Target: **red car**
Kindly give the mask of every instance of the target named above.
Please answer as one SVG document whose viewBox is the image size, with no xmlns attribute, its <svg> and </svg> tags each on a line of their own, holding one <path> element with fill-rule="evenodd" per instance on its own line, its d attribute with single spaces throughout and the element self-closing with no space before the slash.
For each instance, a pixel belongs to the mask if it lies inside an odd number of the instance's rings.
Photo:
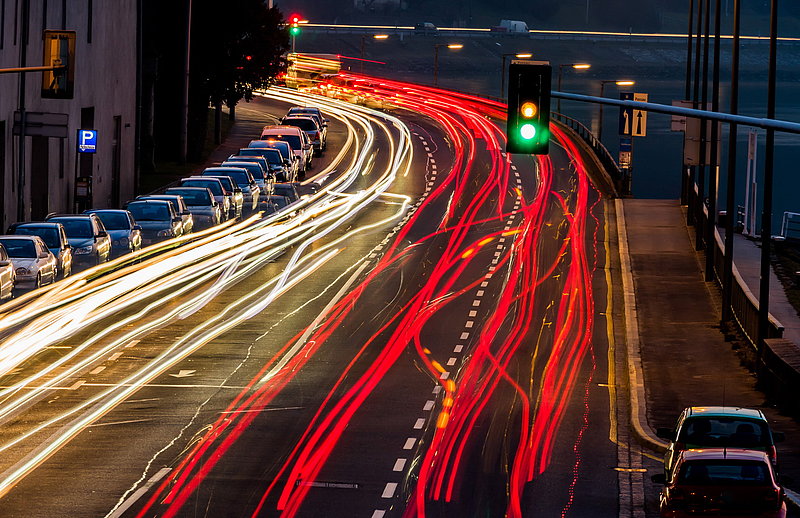
<svg viewBox="0 0 800 518">
<path fill-rule="evenodd" d="M 730 517 L 785 518 L 787 511 L 784 494 L 769 458 L 765 452 L 740 449 L 710 448 L 706 449 L 689 449 L 679 453 L 673 468 L 667 476 L 660 474 L 652 477 L 653 481 L 665 484 L 660 497 L 660 517 L 665 518 L 678 518 L 703 516 Z"/>
</svg>

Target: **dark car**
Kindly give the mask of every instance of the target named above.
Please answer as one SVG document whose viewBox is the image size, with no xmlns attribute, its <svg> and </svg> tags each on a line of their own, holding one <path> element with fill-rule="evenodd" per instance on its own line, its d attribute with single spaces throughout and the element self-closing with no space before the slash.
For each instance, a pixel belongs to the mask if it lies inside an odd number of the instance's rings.
<svg viewBox="0 0 800 518">
<path fill-rule="evenodd" d="M 182 235 L 182 219 L 174 210 L 169 201 L 163 200 L 135 200 L 125 204 L 124 209 L 130 212 L 141 228 L 142 244 L 146 246 Z"/>
<path fill-rule="evenodd" d="M 108 261 L 111 254 L 111 240 L 101 220 L 94 214 L 77 214 L 75 215 L 53 215 L 47 217 L 45 221 L 61 223 L 63 226 L 73 253 L 73 266 L 95 266 Z"/>
<path fill-rule="evenodd" d="M 275 186 L 274 193 L 277 195 L 286 197 L 289 201 L 289 204 L 299 200 L 300 198 L 299 194 L 296 189 L 295 185 L 292 183 L 276 183 Z"/>
<path fill-rule="evenodd" d="M 129 212 L 125 210 L 109 209 L 101 209 L 99 210 L 88 210 L 83 213 L 88 214 L 94 214 L 100 218 L 104 225 L 111 239 L 112 246 L 111 253 L 111 257 L 118 257 L 140 249 L 142 245 L 141 227 L 137 223 Z"/>
<path fill-rule="evenodd" d="M 209 188 L 193 187 L 173 187 L 167 189 L 164 194 L 169 195 L 179 195 L 183 197 L 193 217 L 195 229 L 204 229 L 212 227 L 219 224 L 222 219 L 221 210 Z"/>
<path fill-rule="evenodd" d="M 317 116 L 322 126 L 326 127 L 330 121 L 326 118 L 325 118 L 320 109 L 316 107 L 311 107 L 295 106 L 288 109 L 287 115 L 311 114 Z"/>
<path fill-rule="evenodd" d="M 414 33 L 421 35 L 438 35 L 438 29 L 433 23 L 429 22 L 422 22 L 416 24 L 414 28 Z"/>
<path fill-rule="evenodd" d="M 72 272 L 72 263 L 73 261 L 72 250 L 62 224 L 55 222 L 23 222 L 12 224 L 9 228 L 7 233 L 11 235 L 31 235 L 40 237 L 57 260 L 57 274 L 58 278 L 63 278 L 69 276 Z"/>
<path fill-rule="evenodd" d="M 220 180 L 215 178 L 205 178 L 202 176 L 194 176 L 180 179 L 179 186 L 184 187 L 206 187 L 211 191 L 220 207 L 222 214 L 222 219 L 227 220 L 231 211 L 231 207 L 234 195 L 233 191 L 226 189 Z"/>
<path fill-rule="evenodd" d="M 281 125 L 298 127 L 304 131 L 308 136 L 315 150 L 320 153 L 326 148 L 326 135 L 322 128 L 312 116 L 294 115 L 284 117 L 281 121 Z"/>
<path fill-rule="evenodd" d="M 257 209 L 260 193 L 260 189 L 252 176 L 247 169 L 234 167 L 229 167 L 217 167 L 205 168 L 200 177 L 226 176 L 230 177 L 242 191 L 243 195 L 243 205 L 244 209 L 248 214 Z"/>
<path fill-rule="evenodd" d="M 194 224 L 192 213 L 190 212 L 186 203 L 182 196 L 176 195 L 143 195 L 137 197 L 137 200 L 158 200 L 169 201 L 175 212 L 182 218 L 182 235 L 190 234 L 193 230 Z"/>
<path fill-rule="evenodd" d="M 259 157 L 264 159 L 267 164 L 267 170 L 275 175 L 275 181 L 288 181 L 288 178 L 292 178 L 294 168 L 291 163 L 284 160 L 280 151 L 270 147 L 265 146 L 261 147 L 257 147 L 243 148 L 239 150 L 239 155 L 234 157 L 229 157 L 228 162 L 241 161 L 241 157 Z"/>
<path fill-rule="evenodd" d="M 283 171 L 282 167 L 278 166 L 274 170 L 271 163 L 269 169 L 266 173 L 259 164 L 252 162 L 224 161 L 219 167 L 235 167 L 247 169 L 251 174 L 259 187 L 261 196 L 265 196 L 271 194 L 273 186 L 276 180 L 277 173 Z"/>
<path fill-rule="evenodd" d="M 700 516 L 714 516 L 721 517 L 746 516 L 758 518 L 785 518 L 787 513 L 784 491 L 780 485 L 772 463 L 764 452 L 729 448 L 708 448 L 681 451 L 677 456 L 672 470 L 665 475 L 661 474 L 651 477 L 654 482 L 665 484 L 660 496 L 660 518 L 686 518 Z"/>
</svg>

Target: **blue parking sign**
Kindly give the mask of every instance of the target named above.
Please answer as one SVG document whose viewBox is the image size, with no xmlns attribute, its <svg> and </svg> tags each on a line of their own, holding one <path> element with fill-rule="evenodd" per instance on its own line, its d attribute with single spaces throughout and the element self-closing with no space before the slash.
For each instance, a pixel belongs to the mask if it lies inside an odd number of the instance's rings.
<svg viewBox="0 0 800 518">
<path fill-rule="evenodd" d="M 96 153 L 97 137 L 97 130 L 90 130 L 80 129 L 78 132 L 78 151 L 81 153 Z"/>
</svg>

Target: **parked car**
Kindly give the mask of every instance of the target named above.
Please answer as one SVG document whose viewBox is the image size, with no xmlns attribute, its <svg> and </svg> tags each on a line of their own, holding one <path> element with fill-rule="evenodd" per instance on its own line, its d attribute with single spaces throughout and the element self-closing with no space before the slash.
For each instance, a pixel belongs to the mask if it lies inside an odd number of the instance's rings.
<svg viewBox="0 0 800 518">
<path fill-rule="evenodd" d="M 247 169 L 256 182 L 259 187 L 260 196 L 264 196 L 271 194 L 276 178 L 276 171 L 270 167 L 268 171 L 265 172 L 260 165 L 253 162 L 246 162 L 226 161 L 219 165 L 222 167 L 235 167 Z"/>
<path fill-rule="evenodd" d="M 40 237 L 23 235 L 0 235 L 0 242 L 13 264 L 16 277 L 15 288 L 26 286 L 36 288 L 55 282 L 57 278 L 57 260 Z"/>
<path fill-rule="evenodd" d="M 231 193 L 230 204 L 227 219 L 240 219 L 243 213 L 243 194 L 241 189 L 230 176 L 202 176 L 202 178 L 211 178 L 219 180 L 222 184 L 225 190 Z"/>
<path fill-rule="evenodd" d="M 669 441 L 669 445 L 664 460 L 665 472 L 670 472 L 680 452 L 691 448 L 712 448 L 717 447 L 746 448 L 765 452 L 773 462 L 777 464 L 777 454 L 775 443 L 784 440 L 784 433 L 772 432 L 765 416 L 760 410 L 736 407 L 706 406 L 687 407 L 681 414 L 674 429 L 662 428 L 657 429 L 657 435 Z"/>
<path fill-rule="evenodd" d="M 12 298 L 16 280 L 15 268 L 5 248 L 0 244 L 0 301 Z"/>
<path fill-rule="evenodd" d="M 287 115 L 309 114 L 317 117 L 319 121 L 322 126 L 327 128 L 329 121 L 322 113 L 320 109 L 316 107 L 309 107 L 295 106 L 288 109 Z"/>
<path fill-rule="evenodd" d="M 146 246 L 182 235 L 182 219 L 174 210 L 170 202 L 166 200 L 134 200 L 124 204 L 124 209 L 131 213 L 141 229 L 141 237 L 142 245 Z"/>
<path fill-rule="evenodd" d="M 111 257 L 118 257 L 132 252 L 141 249 L 142 245 L 142 228 L 134 219 L 130 212 L 125 210 L 111 209 L 101 209 L 99 210 L 90 210 L 84 211 L 84 214 L 94 214 L 99 217 L 110 237 L 112 246 L 111 251 Z"/>
<path fill-rule="evenodd" d="M 290 200 L 286 196 L 278 195 L 273 195 L 269 197 L 269 202 L 272 207 L 266 212 L 269 213 L 281 210 L 290 204 Z"/>
<path fill-rule="evenodd" d="M 194 222 L 192 214 L 182 196 L 178 195 L 170 195 L 160 194 L 158 195 L 146 195 L 138 196 L 136 200 L 161 200 L 170 202 L 174 211 L 182 218 L 182 235 L 190 234 L 193 230 L 194 226 Z"/>
<path fill-rule="evenodd" d="M 277 195 L 286 197 L 289 201 L 289 204 L 299 200 L 300 196 L 294 184 L 292 183 L 276 183 L 274 193 Z"/>
<path fill-rule="evenodd" d="M 23 222 L 10 225 L 7 233 L 11 235 L 31 235 L 40 237 L 51 252 L 56 257 L 57 263 L 57 278 L 63 278 L 68 276 L 72 273 L 73 253 L 72 248 L 67 238 L 63 225 L 56 222 Z"/>
<path fill-rule="evenodd" d="M 665 484 L 660 496 L 660 518 L 684 518 L 700 516 L 748 516 L 762 518 L 785 518 L 787 512 L 784 492 L 779 483 L 774 467 L 765 452 L 730 448 L 685 449 L 677 455 L 672 470 L 665 475 L 661 474 L 651 477 L 654 482 Z"/>
<path fill-rule="evenodd" d="M 229 157 L 228 162 L 239 161 L 244 156 L 255 157 L 259 157 L 264 159 L 267 165 L 266 170 L 273 174 L 277 181 L 287 181 L 284 179 L 293 177 L 296 167 L 293 167 L 292 163 L 284 161 L 279 150 L 267 146 L 240 149 L 237 157 Z"/>
<path fill-rule="evenodd" d="M 204 187 L 173 187 L 166 190 L 164 194 L 169 195 L 179 195 L 183 197 L 193 217 L 195 229 L 207 229 L 219 224 L 222 219 L 221 210 L 210 190 Z"/>
<path fill-rule="evenodd" d="M 78 266 L 85 267 L 98 265 L 108 261 L 111 253 L 111 240 L 102 222 L 96 215 L 88 214 L 80 215 L 53 215 L 47 217 L 45 221 L 61 223 L 63 226 L 73 253 L 73 267 Z"/>
<path fill-rule="evenodd" d="M 244 210 L 249 213 L 256 210 L 258 205 L 260 190 L 254 179 L 247 169 L 234 167 L 214 167 L 203 170 L 202 177 L 213 176 L 230 176 L 240 188 L 243 194 Z"/>
<path fill-rule="evenodd" d="M 222 219 L 227 220 L 231 212 L 231 205 L 233 201 L 233 192 L 226 189 L 220 180 L 215 178 L 206 178 L 204 175 L 180 179 L 179 186 L 192 187 L 206 187 L 211 191 L 222 212 Z"/>
<path fill-rule="evenodd" d="M 293 151 L 289 143 L 281 140 L 268 139 L 266 140 L 254 140 L 249 143 L 248 148 L 271 148 L 276 149 L 280 152 L 284 162 L 284 168 L 288 170 L 290 178 L 296 178 L 299 174 L 300 161 L 298 156 Z"/>
<path fill-rule="evenodd" d="M 278 140 L 287 142 L 291 146 L 293 153 L 299 158 L 299 173 L 302 178 L 308 169 L 310 169 L 313 163 L 313 147 L 306 133 L 299 128 L 292 126 L 266 126 L 262 129 L 261 140 Z"/>
<path fill-rule="evenodd" d="M 307 134 L 316 154 L 321 154 L 326 146 L 326 131 L 311 115 L 295 115 L 284 117 L 281 121 L 281 125 L 288 126 L 294 126 L 300 128 Z"/>
</svg>

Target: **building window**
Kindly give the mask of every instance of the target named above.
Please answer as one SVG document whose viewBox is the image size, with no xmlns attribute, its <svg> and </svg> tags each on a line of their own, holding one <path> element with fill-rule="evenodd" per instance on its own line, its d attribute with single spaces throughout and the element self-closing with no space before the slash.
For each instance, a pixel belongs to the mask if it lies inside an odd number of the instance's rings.
<svg viewBox="0 0 800 518">
<path fill-rule="evenodd" d="M 92 43 L 93 31 L 93 0 L 88 0 L 87 9 L 87 43 Z"/>
<path fill-rule="evenodd" d="M 46 30 L 47 28 L 48 5 L 48 0 L 43 0 L 42 5 L 42 28 L 41 26 L 42 31 Z"/>
<path fill-rule="evenodd" d="M 62 5 L 61 28 L 62 30 L 66 30 L 67 24 L 67 0 L 62 0 Z"/>
<path fill-rule="evenodd" d="M 4 49 L 5 25 L 5 16 L 6 4 L 5 0 L 0 0 L 0 49 Z"/>
</svg>

